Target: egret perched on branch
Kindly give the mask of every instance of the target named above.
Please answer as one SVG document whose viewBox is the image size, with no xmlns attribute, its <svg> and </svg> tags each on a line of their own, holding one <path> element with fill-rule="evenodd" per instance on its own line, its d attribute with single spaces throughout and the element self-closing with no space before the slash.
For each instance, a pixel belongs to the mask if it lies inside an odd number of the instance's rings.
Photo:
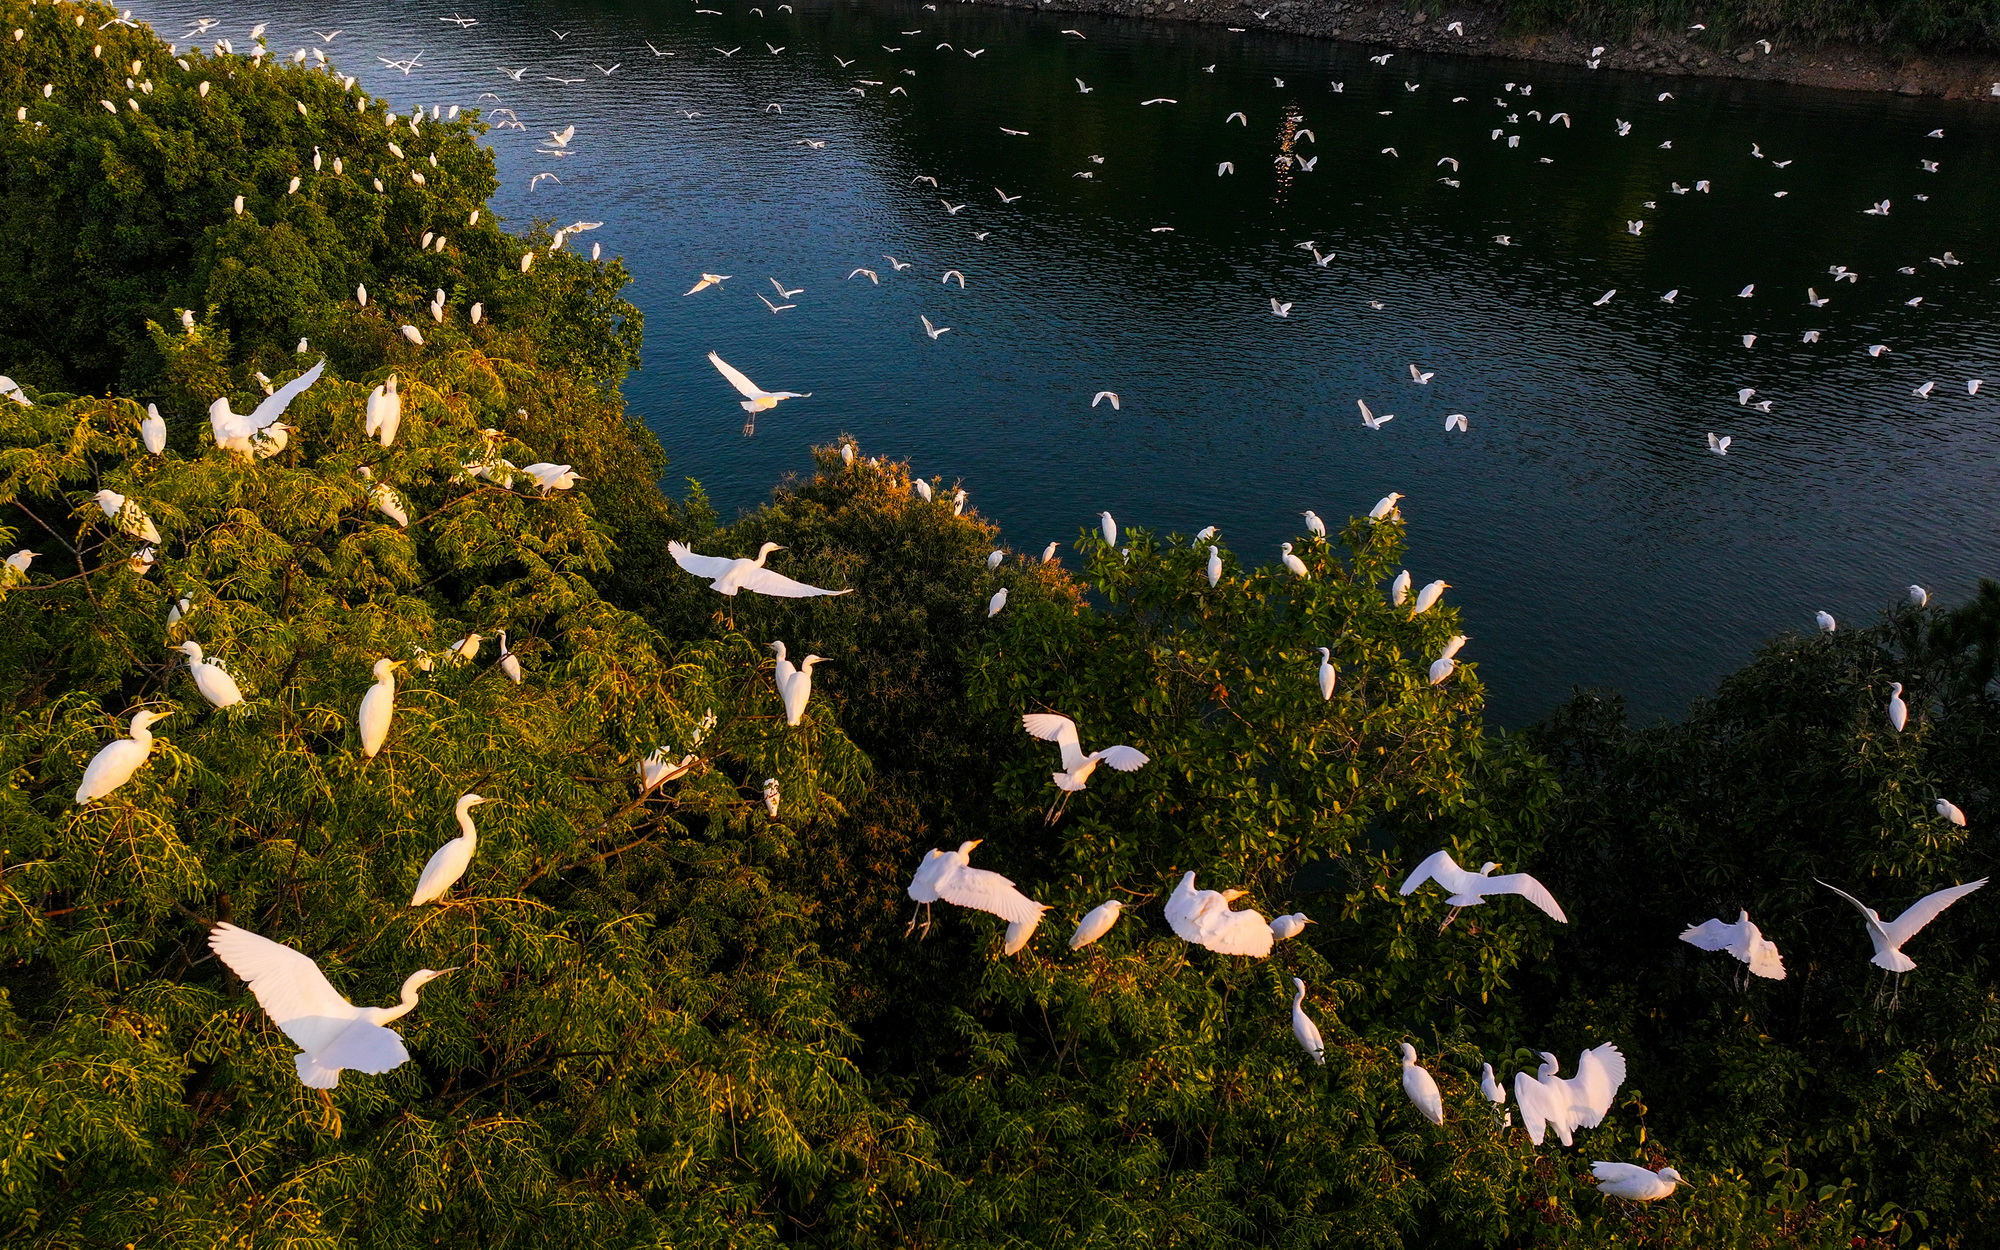
<svg viewBox="0 0 2000 1250">
<path fill-rule="evenodd" d="M 1322 1036 L 1316 1024 L 1302 1009 L 1307 987 L 1301 978 L 1293 977 L 1296 992 L 1292 1007 L 1292 1025 L 1295 1037 L 1306 1052 L 1318 1064 L 1323 1066 L 1325 1062 L 1325 1049 Z"/>
<path fill-rule="evenodd" d="M 1330 648 L 1320 647 L 1316 649 L 1322 658 L 1317 674 L 1318 686 L 1323 700 L 1330 700 L 1334 692 L 1337 679 L 1337 672 L 1331 660 Z"/>
<path fill-rule="evenodd" d="M 1402 606 L 1408 599 L 1412 583 L 1412 578 L 1408 570 L 1404 569 L 1400 571 L 1392 581 L 1390 589 L 1390 606 Z"/>
<path fill-rule="evenodd" d="M 1400 894 L 1407 896 L 1427 881 L 1435 881 L 1449 892 L 1446 900 L 1452 909 L 1440 928 L 1450 924 L 1461 908 L 1485 904 L 1485 895 L 1518 894 L 1534 904 L 1557 921 L 1566 923 L 1566 916 L 1546 887 L 1535 878 L 1525 873 L 1491 876 L 1499 864 L 1488 861 L 1477 873 L 1469 872 L 1459 866 L 1447 851 L 1441 850 L 1423 860 L 1400 887 Z"/>
<path fill-rule="evenodd" d="M 906 891 L 924 909 L 923 937 L 930 931 L 930 904 L 941 901 L 995 915 L 1009 921 L 1008 954 L 1016 953 L 1048 907 L 1027 898 L 1009 879 L 999 873 L 969 867 L 969 854 L 982 840 L 963 841 L 955 852 L 928 851 Z M 905 935 L 917 928 L 914 914 Z"/>
<path fill-rule="evenodd" d="M 456 802 L 455 816 L 462 835 L 445 843 L 430 857 L 421 873 L 410 903 L 412 907 L 421 906 L 435 901 L 444 895 L 465 873 L 476 850 L 477 832 L 471 814 L 472 807 L 490 801 L 479 795 L 467 793 Z"/>
<path fill-rule="evenodd" d="M 1324 539 L 1327 534 L 1327 528 L 1322 519 L 1313 510 L 1306 510 L 1302 515 L 1306 522 L 1309 533 L 1315 538 Z"/>
<path fill-rule="evenodd" d="M 559 465 L 547 462 L 538 462 L 522 467 L 521 472 L 535 479 L 540 487 L 542 495 L 546 496 L 553 491 L 571 489 L 575 483 L 584 480 L 582 476 L 574 472 L 572 465 Z"/>
<path fill-rule="evenodd" d="M 334 990 L 316 963 L 300 951 L 224 922 L 211 931 L 208 945 L 229 968 L 248 983 L 260 1006 L 301 1051 L 293 1058 L 301 1082 L 312 1089 L 336 1088 L 342 1069 L 372 1074 L 388 1072 L 410 1059 L 399 1035 L 385 1026 L 418 1006 L 418 990 L 431 980 L 455 969 L 419 969 L 403 982 L 398 1005 L 387 1008 L 357 1008 Z"/>
<path fill-rule="evenodd" d="M 1740 909 L 1738 921 L 1731 925 L 1716 918 L 1685 929 L 1679 939 L 1706 951 L 1724 951 L 1748 966 L 1748 973 L 1780 981 L 1787 976 L 1780 953 L 1775 944 L 1764 938 L 1760 930 L 1749 918 L 1746 910 Z"/>
<path fill-rule="evenodd" d="M 1290 542 L 1286 542 L 1281 545 L 1281 561 L 1285 568 L 1298 578 L 1305 579 L 1310 577 L 1309 570 L 1302 560 L 1293 552 L 1293 546 Z"/>
<path fill-rule="evenodd" d="M 1115 547 L 1117 543 L 1118 528 L 1114 518 L 1108 511 L 1101 511 L 1099 515 L 1101 533 L 1107 546 Z"/>
<path fill-rule="evenodd" d="M 1406 496 L 1399 492 L 1391 492 L 1379 500 L 1371 509 L 1369 516 L 1371 520 L 1378 522 L 1387 519 L 1401 520 L 1398 502 Z"/>
<path fill-rule="evenodd" d="M 695 754 L 686 754 L 676 763 L 670 763 L 667 758 L 666 748 L 662 747 L 639 761 L 638 768 L 642 794 L 684 775 L 699 761 Z"/>
<path fill-rule="evenodd" d="M 202 647 L 194 641 L 185 641 L 178 648 L 188 659 L 188 667 L 200 693 L 215 708 L 225 708 L 242 702 L 243 698 L 237 684 L 229 674 L 219 666 L 205 660 Z"/>
<path fill-rule="evenodd" d="M 113 741 L 99 750 L 85 769 L 74 799 L 76 805 L 85 805 L 105 797 L 127 782 L 147 760 L 155 744 L 149 726 L 172 713 L 141 709 L 133 714 L 129 722 L 128 737 Z"/>
<path fill-rule="evenodd" d="M 1887 716 L 1894 729 L 1899 733 L 1904 730 L 1908 716 L 1908 707 L 1902 696 L 1904 687 L 1901 682 L 1892 683 L 1890 696 L 1887 706 Z"/>
<path fill-rule="evenodd" d="M 145 543 L 156 544 L 162 541 L 159 532 L 150 518 L 140 507 L 125 496 L 109 489 L 99 489 L 93 496 L 102 511 L 126 535 Z"/>
<path fill-rule="evenodd" d="M 1184 940 L 1222 954 L 1267 957 L 1273 949 L 1274 937 L 1269 922 L 1254 909 L 1230 910 L 1229 904 L 1247 893 L 1242 890 L 1213 891 L 1195 889 L 1195 872 L 1188 871 L 1165 903 L 1165 916 L 1175 933 Z"/>
<path fill-rule="evenodd" d="M 1218 585 L 1224 570 L 1224 566 L 1218 550 L 1215 546 L 1209 546 L 1208 551 L 1208 557 L 1205 571 L 1209 584 L 1213 588 Z"/>
<path fill-rule="evenodd" d="M 506 631 L 502 630 L 498 635 L 500 652 L 497 662 L 503 673 L 514 684 L 518 685 L 523 682 L 524 676 L 519 660 L 511 650 Z"/>
<path fill-rule="evenodd" d="M 1124 773 L 1135 771 L 1149 763 L 1149 757 L 1131 746 L 1115 745 L 1087 755 L 1082 751 L 1075 722 L 1066 716 L 1052 713 L 1031 713 L 1023 715 L 1023 726 L 1032 737 L 1058 743 L 1063 770 L 1052 775 L 1055 784 L 1063 794 L 1057 805 L 1051 808 L 1048 819 L 1053 820 L 1069 794 L 1083 789 L 1100 761 Z"/>
<path fill-rule="evenodd" d="M 392 445 L 400 428 L 402 413 L 402 401 L 398 391 L 398 376 L 392 373 L 368 395 L 365 408 L 365 434 L 378 438 L 380 446 L 387 448 Z"/>
<path fill-rule="evenodd" d="M 1316 922 L 1301 912 L 1280 916 L 1272 920 L 1269 925 L 1274 941 L 1289 940 L 1298 936 L 1304 931 L 1305 926 Z"/>
<path fill-rule="evenodd" d="M 767 645 L 776 653 L 775 670 L 775 682 L 785 713 L 787 726 L 798 726 L 811 694 L 812 668 L 817 662 L 826 662 L 818 655 L 809 655 L 796 666 L 789 661 L 785 645 L 781 640 Z"/>
<path fill-rule="evenodd" d="M 1410 614 L 1412 618 L 1426 612 L 1438 602 L 1444 590 L 1449 588 L 1451 584 L 1440 579 L 1427 584 L 1419 590 Z"/>
<path fill-rule="evenodd" d="M 1079 923 L 1069 943 L 1070 949 L 1075 950 L 1094 943 L 1107 933 L 1121 916 L 1124 905 L 1123 900 L 1114 899 L 1101 904 L 1086 914 Z"/>
<path fill-rule="evenodd" d="M 267 435 L 267 431 L 278 422 L 294 399 L 319 379 L 327 363 L 323 359 L 300 376 L 275 389 L 249 415 L 232 412 L 228 396 L 220 397 L 211 404 L 209 411 L 213 436 L 217 445 L 247 456 L 255 453 L 255 441 Z"/>
<path fill-rule="evenodd" d="M 1507 1101 L 1507 1094 L 1504 1086 L 1496 1077 L 1491 1063 L 1482 1063 L 1480 1092 L 1498 1108 L 1504 1107 Z M 1502 1112 L 1503 1124 L 1511 1124 L 1511 1112 Z"/>
<path fill-rule="evenodd" d="M 378 754 L 387 737 L 394 713 L 395 687 L 394 669 L 403 666 L 403 661 L 381 658 L 374 663 L 372 673 L 376 680 L 363 697 L 357 716 L 357 726 L 364 756 L 371 759 Z"/>
<path fill-rule="evenodd" d="M 1963 827 L 1968 823 L 1965 813 L 1956 804 L 1941 798 L 1935 801 L 1934 808 L 1938 815 L 1956 826 Z"/>
<path fill-rule="evenodd" d="M 1592 1171 L 1598 1182 L 1598 1192 L 1629 1201 L 1648 1202 L 1669 1197 L 1679 1184 L 1685 1183 L 1685 1178 L 1670 1166 L 1654 1172 L 1638 1165 L 1613 1162 L 1597 1161 L 1592 1163 Z"/>
<path fill-rule="evenodd" d="M 1432 1075 L 1418 1064 L 1414 1046 L 1406 1042 L 1400 1044 L 1402 1055 L 1402 1070 L 1401 1083 L 1406 1094 L 1418 1111 L 1434 1125 L 1443 1125 L 1444 1110 L 1440 1091 Z"/>
<path fill-rule="evenodd" d="M 150 402 L 147 406 L 147 416 L 141 421 L 140 430 L 143 445 L 149 454 L 159 457 L 164 451 L 166 446 L 167 432 L 165 424 L 155 405 Z"/>
</svg>

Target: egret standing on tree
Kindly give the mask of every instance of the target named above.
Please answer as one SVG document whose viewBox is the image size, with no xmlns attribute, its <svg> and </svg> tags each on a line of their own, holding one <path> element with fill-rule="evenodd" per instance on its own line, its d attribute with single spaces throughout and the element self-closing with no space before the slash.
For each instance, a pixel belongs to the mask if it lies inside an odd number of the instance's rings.
<svg viewBox="0 0 2000 1250">
<path fill-rule="evenodd" d="M 386 740 L 394 713 L 395 683 L 394 670 L 404 662 L 384 658 L 376 660 L 372 669 L 375 682 L 364 695 L 357 716 L 357 726 L 364 756 L 371 759 L 377 755 Z"/>
<path fill-rule="evenodd" d="M 147 760 L 154 746 L 154 740 L 148 726 L 171 714 L 142 709 L 133 714 L 129 722 L 128 737 L 113 741 L 99 750 L 86 768 L 74 797 L 76 805 L 84 805 L 105 797 L 127 782 Z"/>
<path fill-rule="evenodd" d="M 242 703 L 243 699 L 237 684 L 231 676 L 219 666 L 205 660 L 202 647 L 194 641 L 186 641 L 177 648 L 188 658 L 188 667 L 200 693 L 215 708 L 224 708 Z"/>
<path fill-rule="evenodd" d="M 432 854 L 421 873 L 410 903 L 412 907 L 428 904 L 443 896 L 464 875 L 477 848 L 477 831 L 471 815 L 472 807 L 489 801 L 477 794 L 468 793 L 460 797 L 455 808 L 455 816 L 462 835 L 447 842 Z"/>
</svg>

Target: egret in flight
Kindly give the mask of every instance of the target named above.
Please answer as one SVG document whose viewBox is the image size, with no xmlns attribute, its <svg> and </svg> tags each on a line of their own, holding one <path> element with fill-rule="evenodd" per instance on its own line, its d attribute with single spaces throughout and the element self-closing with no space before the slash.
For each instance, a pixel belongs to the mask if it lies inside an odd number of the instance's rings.
<svg viewBox="0 0 2000 1250">
<path fill-rule="evenodd" d="M 1823 881 L 1818 882 L 1848 901 L 1861 912 L 1874 949 L 1870 962 L 1897 975 L 1915 969 L 1917 963 L 1901 951 L 1901 947 L 1955 902 L 1986 885 L 1987 878 L 1980 879 L 1934 892 L 1912 904 L 1893 920 L 1885 922 L 1874 909 L 1868 907 L 1853 896 Z"/>
<path fill-rule="evenodd" d="M 795 598 L 848 594 L 852 589 L 827 590 L 793 580 L 764 567 L 764 563 L 770 554 L 786 548 L 773 542 L 764 543 L 755 559 L 704 556 L 693 552 L 689 547 L 676 541 L 669 543 L 669 552 L 682 569 L 697 577 L 710 579 L 710 588 L 726 596 L 735 596 L 741 589 L 772 597 Z"/>
<path fill-rule="evenodd" d="M 477 846 L 477 831 L 471 815 L 472 807 L 490 801 L 478 795 L 469 793 L 460 797 L 455 806 L 455 817 L 462 835 L 447 842 L 432 854 L 421 873 L 410 903 L 412 907 L 422 906 L 440 899 L 460 879 L 468 868 Z"/>
<path fill-rule="evenodd" d="M 1125 745 L 1115 745 L 1087 754 L 1082 751 L 1075 722 L 1070 717 L 1053 713 L 1028 713 L 1022 717 L 1023 728 L 1034 738 L 1058 743 L 1063 770 L 1052 775 L 1054 783 L 1063 794 L 1049 812 L 1048 819 L 1054 820 L 1070 793 L 1083 790 L 1099 763 L 1104 763 L 1119 771 L 1134 772 L 1149 763 L 1149 757 L 1135 748 Z"/>
<path fill-rule="evenodd" d="M 1440 928 L 1451 923 L 1461 908 L 1485 904 L 1487 895 L 1516 894 L 1522 896 L 1559 922 L 1567 923 L 1563 911 L 1546 887 L 1531 875 L 1521 873 L 1492 876 L 1499 864 L 1486 862 L 1477 873 L 1467 871 L 1458 865 L 1447 851 L 1439 850 L 1421 862 L 1403 883 L 1399 892 L 1407 897 L 1427 881 L 1434 881 L 1448 891 L 1447 902 L 1452 909 Z"/>
<path fill-rule="evenodd" d="M 756 413 L 773 409 L 782 399 L 810 397 L 812 393 L 784 392 L 770 392 L 759 387 L 740 371 L 720 358 L 716 352 L 710 351 L 707 359 L 744 398 L 739 404 L 753 419 Z"/>
<path fill-rule="evenodd" d="M 301 1051 L 293 1058 L 300 1079 L 306 1086 L 322 1090 L 337 1087 L 341 1071 L 348 1069 L 373 1075 L 390 1071 L 410 1059 L 399 1035 L 385 1026 L 417 1007 L 419 989 L 431 980 L 455 969 L 419 969 L 403 982 L 398 1005 L 387 1008 L 357 1008 L 335 991 L 315 962 L 300 951 L 223 922 L 210 933 L 209 946 L 230 969 L 246 981 L 262 1008 Z"/>
<path fill-rule="evenodd" d="M 220 397 L 211 404 L 209 411 L 213 437 L 217 445 L 246 456 L 254 454 L 256 441 L 278 422 L 294 399 L 319 379 L 327 363 L 323 359 L 300 376 L 274 390 L 250 414 L 238 414 L 232 410 L 227 396 Z"/>
<path fill-rule="evenodd" d="M 141 709 L 132 715 L 128 728 L 128 737 L 115 740 L 99 750 L 86 768 L 74 797 L 76 805 L 86 805 L 107 796 L 128 781 L 147 760 L 155 744 L 149 726 L 172 713 Z"/>
<path fill-rule="evenodd" d="M 1749 918 L 1746 910 L 1740 910 L 1739 919 L 1734 925 L 1713 918 L 1697 926 L 1691 926 L 1680 934 L 1680 940 L 1707 951 L 1724 951 L 1746 965 L 1749 974 L 1776 980 L 1784 980 L 1786 973 L 1780 953 L 1775 944 L 1764 938 L 1757 926 Z"/>
<path fill-rule="evenodd" d="M 930 906 L 939 901 L 999 916 L 1009 922 L 1008 954 L 1015 953 L 1025 942 L 1047 907 L 1026 897 L 1009 879 L 997 872 L 969 867 L 969 855 L 983 840 L 963 841 L 955 852 L 929 851 L 920 865 L 906 891 L 925 911 L 921 934 L 927 937 L 930 927 Z M 918 927 L 914 914 L 905 935 Z M 1017 926 L 1026 926 L 1025 932 L 1016 932 Z"/>
</svg>

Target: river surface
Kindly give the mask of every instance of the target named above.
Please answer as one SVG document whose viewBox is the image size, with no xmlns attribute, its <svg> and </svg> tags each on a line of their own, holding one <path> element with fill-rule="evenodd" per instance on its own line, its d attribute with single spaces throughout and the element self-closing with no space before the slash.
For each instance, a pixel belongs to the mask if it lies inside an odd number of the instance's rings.
<svg viewBox="0 0 2000 1250">
<path fill-rule="evenodd" d="M 429 103 L 511 109 L 526 129 L 491 131 L 509 223 L 603 221 L 578 241 L 625 259 L 646 324 L 644 364 L 625 389 L 674 459 L 731 516 L 841 433 L 964 487 L 1020 551 L 1069 540 L 1107 509 L 1122 523 L 1190 533 L 1212 523 L 1244 558 L 1272 562 L 1308 508 L 1336 523 L 1401 490 L 1416 580 L 1449 580 L 1497 721 L 1518 725 L 1547 711 L 1576 683 L 1618 687 L 1642 716 L 1673 715 L 1777 630 L 1810 629 L 1816 609 L 1859 624 L 1916 582 L 1952 602 L 1993 571 L 2000 455 L 2000 110 L 1985 105 L 1413 54 L 1257 32 L 946 4 L 778 2 L 311 5 L 291 0 L 231 12 L 204 43 L 266 21 L 274 53 L 318 46 L 398 110 Z M 768 388 L 813 392 L 763 415 L 750 438 L 710 349 Z M 200 6 L 142 3 L 136 14 L 184 45 Z M 722 286 L 684 296 L 702 272 L 732 275 Z M 536 150 L 573 124 L 565 157 Z M 1396 419 L 1367 429 L 1356 400 Z"/>
</svg>

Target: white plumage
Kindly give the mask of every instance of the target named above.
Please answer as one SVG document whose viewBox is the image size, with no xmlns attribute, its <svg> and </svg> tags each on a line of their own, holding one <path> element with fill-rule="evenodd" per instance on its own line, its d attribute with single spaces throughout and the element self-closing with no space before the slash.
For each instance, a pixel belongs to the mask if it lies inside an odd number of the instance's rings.
<svg viewBox="0 0 2000 1250">
<path fill-rule="evenodd" d="M 1280 916 L 1272 920 L 1269 925 L 1274 941 L 1290 940 L 1302 934 L 1306 926 L 1315 922 L 1301 912 Z"/>
<path fill-rule="evenodd" d="M 379 445 L 386 448 L 392 445 L 400 428 L 402 413 L 402 402 L 398 390 L 398 375 L 391 374 L 368 395 L 365 408 L 365 433 L 378 439 Z"/>
<path fill-rule="evenodd" d="M 372 669 L 375 682 L 364 695 L 357 716 L 357 726 L 364 756 L 374 758 L 386 740 L 394 713 L 395 687 L 394 670 L 404 662 L 383 658 L 376 661 Z"/>
<path fill-rule="evenodd" d="M 243 701 L 238 685 L 230 675 L 218 665 L 205 660 L 202 647 L 196 642 L 186 641 L 178 648 L 188 659 L 189 671 L 200 693 L 213 707 L 220 708 L 232 706 Z"/>
<path fill-rule="evenodd" d="M 1336 685 L 1337 672 L 1332 662 L 1330 648 L 1322 647 L 1316 649 L 1322 658 L 1317 673 L 1317 682 L 1323 701 L 1331 699 Z"/>
<path fill-rule="evenodd" d="M 1818 882 L 1843 897 L 1862 913 L 1874 950 L 1870 962 L 1891 972 L 1900 973 L 1912 970 L 1918 965 L 1899 949 L 1956 901 L 1984 886 L 1988 878 L 1980 879 L 1931 893 L 1912 904 L 1892 921 L 1884 921 L 1874 909 L 1868 907 L 1853 896 L 1823 881 Z"/>
<path fill-rule="evenodd" d="M 115 740 L 99 750 L 86 768 L 74 797 L 75 804 L 84 805 L 105 797 L 127 782 L 149 757 L 155 743 L 148 726 L 172 713 L 141 709 L 132 715 L 128 728 L 128 737 Z"/>
<path fill-rule="evenodd" d="M 1309 577 L 1309 570 L 1302 560 L 1293 552 L 1293 546 L 1290 542 L 1286 542 L 1281 545 L 1281 561 L 1285 568 L 1296 577 L 1304 579 Z"/>
<path fill-rule="evenodd" d="M 1486 862 L 1477 873 L 1467 871 L 1458 865 L 1447 851 L 1441 850 L 1423 860 L 1401 885 L 1400 894 L 1410 895 L 1426 881 L 1433 880 L 1448 891 L 1447 902 L 1453 909 L 1484 904 L 1488 895 L 1517 894 L 1527 899 L 1556 920 L 1566 923 L 1566 916 L 1549 891 L 1536 878 L 1524 873 L 1491 875 L 1498 864 Z"/>
<path fill-rule="evenodd" d="M 1243 890 L 1212 891 L 1195 889 L 1195 872 L 1188 871 L 1165 904 L 1165 916 L 1174 932 L 1184 940 L 1221 954 L 1266 957 L 1272 952 L 1274 937 L 1269 922 L 1254 909 L 1230 910 L 1229 903 L 1245 895 Z"/>
<path fill-rule="evenodd" d="M 227 396 L 220 397 L 211 404 L 209 411 L 213 438 L 217 445 L 246 456 L 254 453 L 256 442 L 276 424 L 294 399 L 319 379 L 327 363 L 323 359 L 300 376 L 275 389 L 249 414 L 237 414 L 232 410 Z"/>
<path fill-rule="evenodd" d="M 1081 791 L 1100 762 L 1124 772 L 1135 771 L 1149 762 L 1149 756 L 1127 745 L 1115 745 L 1086 755 L 1082 750 L 1075 723 L 1068 717 L 1053 713 L 1030 713 L 1023 716 L 1023 726 L 1032 737 L 1059 744 L 1063 771 L 1051 775 L 1057 787 L 1066 792 Z"/>
<path fill-rule="evenodd" d="M 105 515 L 114 522 L 121 532 L 144 543 L 157 544 L 162 541 L 159 532 L 150 518 L 139 506 L 120 493 L 107 489 L 101 489 L 95 492 L 94 498 Z"/>
<path fill-rule="evenodd" d="M 1075 950 L 1094 943 L 1109 932 L 1121 915 L 1124 905 L 1122 900 L 1112 899 L 1093 909 L 1082 918 L 1069 942 L 1070 949 Z"/>
<path fill-rule="evenodd" d="M 1558 1077 L 1559 1062 L 1553 1054 L 1542 1052 L 1544 1063 L 1536 1076 L 1518 1072 L 1515 1079 L 1515 1099 L 1522 1115 L 1522 1123 L 1534 1144 L 1540 1146 L 1546 1130 L 1553 1126 L 1562 1145 L 1571 1146 L 1576 1129 L 1596 1127 L 1608 1112 L 1626 1076 L 1626 1060 L 1615 1044 L 1607 1043 L 1581 1053 L 1575 1078 Z"/>
<path fill-rule="evenodd" d="M 1401 1043 L 1402 1061 L 1401 1082 L 1406 1095 L 1421 1114 L 1434 1125 L 1443 1125 L 1444 1115 L 1441 1094 L 1433 1076 L 1416 1062 L 1416 1050 L 1409 1042 Z"/>
<path fill-rule="evenodd" d="M 471 816 L 471 808 L 489 801 L 476 794 L 464 794 L 457 802 L 454 815 L 462 834 L 437 849 L 425 864 L 409 904 L 414 907 L 431 903 L 443 895 L 464 875 L 477 848 L 477 831 Z"/>
<path fill-rule="evenodd" d="M 755 559 L 702 556 L 680 542 L 669 542 L 669 551 L 682 569 L 698 577 L 710 579 L 710 588 L 730 597 L 743 590 L 774 597 L 795 598 L 847 594 L 851 590 L 827 590 L 793 580 L 764 567 L 764 563 L 770 554 L 785 549 L 772 541 L 764 543 Z"/>
<path fill-rule="evenodd" d="M 1751 974 L 1775 980 L 1784 980 L 1786 973 L 1780 953 L 1775 944 L 1764 938 L 1760 930 L 1749 918 L 1746 910 L 1740 910 L 1739 920 L 1732 925 L 1715 918 L 1686 929 L 1680 935 L 1681 940 L 1706 951 L 1724 951 L 1747 965 Z"/>
<path fill-rule="evenodd" d="M 1001 873 L 969 867 L 969 853 L 980 844 L 980 839 L 962 843 L 956 851 L 929 850 L 907 888 L 908 896 L 926 908 L 925 934 L 929 928 L 928 907 L 939 901 L 999 916 L 1010 924 L 1007 940 L 1010 955 L 1023 946 L 1047 907 L 1030 899 Z"/>
<path fill-rule="evenodd" d="M 399 1034 L 385 1026 L 416 1007 L 419 987 L 453 969 L 415 971 L 402 983 L 399 1005 L 388 1008 L 358 1008 L 336 992 L 314 961 L 295 949 L 223 922 L 210 933 L 209 946 L 247 984 L 263 1009 L 300 1050 L 294 1060 L 300 1080 L 310 1088 L 336 1088 L 342 1069 L 379 1075 L 401 1065 L 410 1058 Z"/>
<path fill-rule="evenodd" d="M 1638 1165 L 1598 1161 L 1592 1164 L 1592 1171 L 1599 1183 L 1597 1187 L 1601 1193 L 1629 1201 L 1647 1202 L 1669 1197 L 1678 1184 L 1685 1183 L 1685 1178 L 1671 1167 L 1662 1169 L 1656 1173 Z"/>
<path fill-rule="evenodd" d="M 1325 1062 L 1325 1048 L 1322 1036 L 1316 1024 L 1303 1009 L 1306 987 L 1302 979 L 1294 977 L 1293 981 L 1296 992 L 1292 1007 L 1292 1025 L 1295 1037 L 1301 1046 L 1316 1063 L 1323 1066 Z"/>
<path fill-rule="evenodd" d="M 816 655 L 808 655 L 796 667 L 788 660 L 785 645 L 781 640 L 768 644 L 776 654 L 774 680 L 785 712 L 787 726 L 797 726 L 801 720 L 811 694 L 813 665 L 824 660 Z"/>
</svg>

